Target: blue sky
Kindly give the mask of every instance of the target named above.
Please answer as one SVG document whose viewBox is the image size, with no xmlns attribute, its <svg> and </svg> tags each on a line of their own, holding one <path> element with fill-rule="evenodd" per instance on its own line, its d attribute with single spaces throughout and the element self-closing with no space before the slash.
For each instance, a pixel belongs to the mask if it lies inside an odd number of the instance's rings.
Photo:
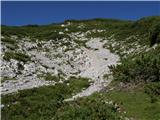
<svg viewBox="0 0 160 120">
<path fill-rule="evenodd" d="M 14 1 L 14 2 L 9 1 L 7 2 L 2 2 L 1 11 L 2 9 L 2 17 L 1 24 L 10 25 L 16 25 L 37 24 L 47 24 L 61 22 L 67 19 L 80 19 L 101 18 L 113 18 L 120 19 L 135 20 L 140 18 L 146 16 L 160 15 L 160 1 L 150 2 L 145 1 L 141 2 L 135 1 L 134 2 L 128 1 L 121 2 L 111 1 L 104 1 L 98 2 L 94 1 L 90 2 L 85 1 L 77 2 L 79 1 L 64 2 L 60 1 L 58 2 L 54 1 L 42 2 L 42 1 L 37 2 L 29 1 L 27 2 L 23 1 L 19 2 Z"/>
</svg>

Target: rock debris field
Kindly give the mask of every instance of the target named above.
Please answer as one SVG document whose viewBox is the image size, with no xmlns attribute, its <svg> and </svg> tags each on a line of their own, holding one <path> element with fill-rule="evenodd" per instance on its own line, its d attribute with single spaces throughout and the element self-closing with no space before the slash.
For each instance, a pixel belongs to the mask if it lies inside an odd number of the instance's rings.
<svg viewBox="0 0 160 120">
<path fill-rule="evenodd" d="M 109 84 L 112 79 L 108 77 L 108 80 L 104 80 L 103 76 L 108 73 L 110 72 L 108 66 L 117 64 L 119 60 L 119 56 L 112 53 L 107 49 L 103 48 L 104 42 L 105 41 L 100 38 L 92 38 L 86 42 L 86 46 L 78 47 L 73 50 L 65 51 L 64 53 L 64 51 L 68 46 L 59 47 L 55 50 L 52 45 L 52 41 L 49 41 L 45 43 L 41 43 L 43 44 L 43 49 L 48 48 L 50 52 L 43 51 L 38 48 L 36 43 L 32 43 L 26 41 L 19 43 L 19 49 L 16 51 L 24 51 L 24 53 L 31 57 L 31 61 L 26 63 L 20 62 L 16 60 L 12 59 L 9 61 L 2 59 L 1 62 L 2 63 L 1 68 L 2 73 L 1 74 L 2 77 L 8 77 L 1 85 L 1 92 L 2 94 L 6 94 L 14 92 L 16 92 L 19 90 L 28 89 L 45 85 L 54 85 L 56 82 L 54 81 L 46 81 L 43 77 L 39 77 L 40 75 L 48 73 L 55 75 L 68 76 L 63 78 L 67 79 L 70 76 L 78 76 L 83 77 L 90 78 L 92 82 L 88 88 L 75 95 L 71 98 L 67 99 L 68 100 L 72 100 L 78 97 L 88 96 L 95 92 L 99 91 Z M 21 74 L 17 74 L 19 73 L 17 64 L 19 64 L 23 66 L 23 70 L 21 70 Z M 2 43 L 2 52 L 6 52 L 7 48 Z M 73 41 L 72 48 L 75 44 Z M 62 82 L 64 81 L 62 80 L 61 80 L 57 82 Z M 82 37 L 84 36 L 83 34 Z"/>
</svg>

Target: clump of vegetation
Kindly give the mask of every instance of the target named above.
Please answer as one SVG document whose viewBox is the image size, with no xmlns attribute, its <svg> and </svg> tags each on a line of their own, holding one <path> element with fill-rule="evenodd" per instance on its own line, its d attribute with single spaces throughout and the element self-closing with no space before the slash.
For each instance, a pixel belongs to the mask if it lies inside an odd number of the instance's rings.
<svg viewBox="0 0 160 120">
<path fill-rule="evenodd" d="M 38 76 L 44 78 L 44 80 L 48 81 L 52 81 L 59 82 L 60 78 L 57 74 L 57 76 L 55 75 L 50 74 L 52 73 L 45 73 L 47 74 L 40 75 Z"/>
<path fill-rule="evenodd" d="M 44 86 L 42 87 L 25 90 L 22 90 L 17 93 L 2 95 L 2 103 L 5 107 L 2 110 L 2 120 L 27 120 L 33 120 L 37 119 L 46 120 L 54 119 L 55 117 L 56 112 L 57 114 L 58 109 L 63 109 L 63 107 L 65 107 L 64 99 L 69 98 L 71 97 L 73 93 L 76 93 L 81 91 L 81 89 L 89 85 L 89 82 L 84 78 L 71 78 L 71 80 L 67 80 L 69 81 L 61 84 L 57 84 L 53 86 Z M 69 108 L 70 110 L 71 112 L 72 108 Z"/>
<path fill-rule="evenodd" d="M 8 80 L 17 80 L 15 78 L 11 77 L 2 77 L 0 78 L 1 82 L 2 83 Z"/>
<path fill-rule="evenodd" d="M 54 80 L 54 81 L 58 82 L 59 80 L 59 78 L 58 77 L 54 75 L 54 76 L 49 73 L 48 72 L 44 78 L 45 80 L 50 81 Z"/>
<path fill-rule="evenodd" d="M 116 81 L 127 82 L 139 83 L 140 82 L 158 82 L 160 79 L 160 47 L 157 47 L 157 48 L 148 52 L 139 54 L 139 55 L 132 56 L 124 59 L 122 59 L 122 64 L 115 66 L 117 67 L 112 66 L 110 67 L 113 73 L 114 77 L 114 78 Z"/>
<path fill-rule="evenodd" d="M 158 98 L 160 101 L 160 82 L 155 82 L 151 83 L 148 83 L 145 87 L 145 91 L 148 95 L 149 93 L 150 98 L 151 96 L 151 101 L 152 103 L 158 101 Z"/>
<path fill-rule="evenodd" d="M 88 97 L 79 99 L 78 99 L 74 101 L 69 102 L 65 102 L 64 106 L 58 109 L 54 117 L 55 120 L 63 120 L 61 119 L 70 120 L 76 119 L 83 120 L 107 120 L 123 120 L 125 115 L 122 114 L 118 112 L 118 110 L 114 107 L 116 106 L 106 103 L 106 101 L 107 101 L 105 97 L 100 95 L 101 94 L 95 94 Z"/>
<path fill-rule="evenodd" d="M 7 37 L 5 38 L 0 39 L 3 41 L 1 42 L 3 42 L 11 44 L 15 44 L 16 42 L 16 41 Z"/>
<path fill-rule="evenodd" d="M 159 85 L 160 77 L 160 46 L 157 46 L 156 48 L 144 53 L 141 53 L 137 55 L 131 56 L 125 59 L 122 59 L 122 64 L 116 66 L 110 66 L 110 68 L 113 73 L 113 74 L 115 85 L 119 84 L 120 82 L 124 84 L 120 86 L 122 90 L 127 88 L 128 89 L 142 89 L 143 93 L 147 93 L 150 97 L 151 101 L 149 102 L 155 102 L 160 100 L 160 83 Z"/>
<path fill-rule="evenodd" d="M 35 26 L 30 25 L 26 26 L 17 27 L 13 26 L 15 27 L 11 26 L 13 27 L 9 26 L 2 26 L 2 35 L 6 37 L 7 36 L 15 35 L 19 37 L 20 38 L 28 36 L 29 37 L 33 39 L 34 41 L 34 38 L 41 40 L 50 40 L 50 39 L 54 40 L 58 40 L 64 38 L 64 37 L 68 38 L 70 37 L 66 34 L 59 34 L 59 31 L 63 32 L 65 30 L 59 25 L 49 25 Z"/>
<path fill-rule="evenodd" d="M 16 40 L 14 40 L 8 37 L 3 38 L 2 39 L 1 38 L 2 42 L 6 43 L 6 47 L 10 49 L 10 50 L 14 50 L 18 48 L 18 45 L 16 44 Z"/>
<path fill-rule="evenodd" d="M 86 46 L 86 42 L 88 41 L 78 40 L 73 40 L 80 46 Z"/>
<path fill-rule="evenodd" d="M 70 87 L 76 91 L 79 89 L 83 87 L 83 89 L 89 87 L 90 84 L 89 79 L 90 78 L 79 77 L 71 76 L 70 79 L 69 77 L 67 81 L 64 81 L 65 83 L 70 85 Z"/>
<path fill-rule="evenodd" d="M 158 22 L 152 26 L 150 30 L 150 34 L 149 38 L 151 42 L 151 46 L 153 46 L 155 44 L 160 42 L 160 22 Z"/>
<path fill-rule="evenodd" d="M 30 57 L 29 56 L 19 52 L 14 52 L 9 51 L 5 52 L 5 53 L 3 58 L 8 61 L 11 59 L 15 59 L 16 60 L 25 62 L 30 61 Z"/>
<path fill-rule="evenodd" d="M 5 26 L 1 26 L 2 28 L 1 34 L 4 36 L 7 36 L 8 37 L 12 35 L 17 35 L 15 36 L 22 37 L 27 36 L 27 31 L 23 28 L 25 27 L 15 27 Z"/>
<path fill-rule="evenodd" d="M 150 17 L 146 17 L 136 21 L 127 21 L 112 19 L 102 19 L 102 18 L 87 20 L 67 20 L 63 23 L 65 24 L 69 22 L 73 24 L 70 25 L 66 27 L 69 29 L 69 31 L 65 31 L 64 29 L 65 27 L 61 27 L 61 24 L 55 24 L 36 26 L 38 25 L 31 25 L 18 27 L 2 26 L 2 35 L 5 36 L 16 35 L 19 37 L 29 36 L 31 38 L 36 38 L 40 40 L 51 40 L 49 39 L 58 40 L 63 38 L 67 38 L 69 39 L 71 38 L 67 35 L 70 33 L 79 31 L 84 32 L 89 31 L 87 30 L 92 30 L 96 28 L 98 30 L 105 30 L 106 32 L 93 32 L 87 36 L 90 37 L 98 37 L 107 38 L 112 35 L 114 34 L 115 36 L 116 41 L 126 41 L 126 39 L 128 37 L 132 35 L 139 35 L 139 38 L 135 40 L 137 40 L 140 44 L 149 44 L 148 36 L 150 31 L 149 31 L 151 26 L 158 22 L 159 22 L 160 18 L 159 16 L 154 16 Z M 85 27 L 81 28 L 76 27 L 82 25 Z M 65 34 L 59 34 L 59 32 L 63 32 Z M 127 41 L 128 43 L 130 40 Z"/>
</svg>

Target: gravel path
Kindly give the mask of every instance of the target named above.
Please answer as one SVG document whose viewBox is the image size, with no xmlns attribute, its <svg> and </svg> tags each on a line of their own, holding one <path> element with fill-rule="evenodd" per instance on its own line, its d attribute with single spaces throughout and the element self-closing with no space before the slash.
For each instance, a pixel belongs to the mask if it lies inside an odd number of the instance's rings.
<svg viewBox="0 0 160 120">
<path fill-rule="evenodd" d="M 83 48 L 83 49 L 87 55 L 90 59 L 90 63 L 88 66 L 88 64 L 84 67 L 84 71 L 83 71 L 79 74 L 83 77 L 87 77 L 90 78 L 95 82 L 85 90 L 72 97 L 73 98 L 66 99 L 66 101 L 74 100 L 74 99 L 79 97 L 88 96 L 95 92 L 97 92 L 104 88 L 106 86 L 111 82 L 111 79 L 107 80 L 104 80 L 103 78 L 104 74 L 109 73 L 109 69 L 108 66 L 111 65 L 116 65 L 119 60 L 119 56 L 112 53 L 108 50 L 103 48 L 103 44 L 105 44 L 99 40 L 101 39 L 94 39 L 86 43 L 86 45 L 91 49 Z"/>
</svg>

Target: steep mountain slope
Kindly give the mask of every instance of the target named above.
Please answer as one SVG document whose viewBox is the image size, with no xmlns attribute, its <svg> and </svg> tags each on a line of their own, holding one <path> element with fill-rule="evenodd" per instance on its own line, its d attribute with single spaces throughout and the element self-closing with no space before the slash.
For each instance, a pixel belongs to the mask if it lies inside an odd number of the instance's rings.
<svg viewBox="0 0 160 120">
<path fill-rule="evenodd" d="M 158 43 L 160 42 L 160 31 L 159 26 L 160 20 L 159 16 L 145 17 L 137 21 L 126 21 L 107 19 L 77 20 L 68 20 L 63 23 L 40 26 L 36 25 L 31 25 L 16 27 L 2 26 L 1 46 L 2 54 L 1 66 L 2 106 L 2 119 L 7 120 L 28 119 L 40 119 L 44 120 L 57 119 L 63 119 L 67 120 L 72 119 L 92 119 L 100 120 L 105 119 L 115 120 L 120 119 L 124 120 L 131 119 L 158 120 L 160 117 L 160 101 L 159 97 L 160 93 L 159 79 L 160 75 L 160 47 Z M 139 108 L 138 104 L 143 105 Z M 97 91 L 99 93 L 92 94 Z M 146 115 L 150 113 L 150 116 Z"/>
</svg>

